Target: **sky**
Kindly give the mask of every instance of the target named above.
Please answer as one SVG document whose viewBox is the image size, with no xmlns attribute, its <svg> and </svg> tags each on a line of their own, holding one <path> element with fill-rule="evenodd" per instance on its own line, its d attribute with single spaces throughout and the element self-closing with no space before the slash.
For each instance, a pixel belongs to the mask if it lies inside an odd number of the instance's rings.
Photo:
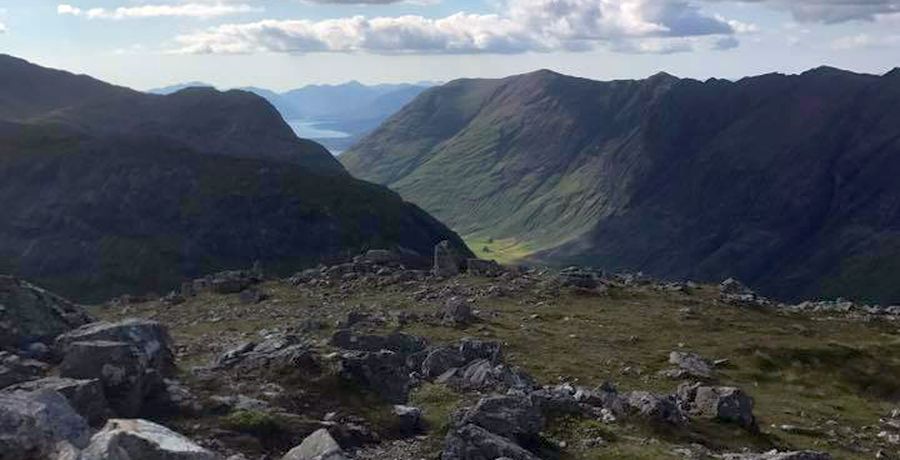
<svg viewBox="0 0 900 460">
<path fill-rule="evenodd" d="M 248 86 L 285 90 L 315 83 L 338 83 L 354 80 L 366 83 L 444 81 L 465 77 L 499 77 L 545 68 L 572 75 L 598 79 L 643 78 L 660 71 L 691 78 L 737 78 L 771 72 L 796 73 L 825 64 L 859 72 L 882 74 L 900 65 L 900 0 L 60 0 L 0 0 L 0 53 L 11 54 L 42 65 L 87 74 L 117 84 L 144 89 L 197 80 L 225 88 Z"/>
</svg>

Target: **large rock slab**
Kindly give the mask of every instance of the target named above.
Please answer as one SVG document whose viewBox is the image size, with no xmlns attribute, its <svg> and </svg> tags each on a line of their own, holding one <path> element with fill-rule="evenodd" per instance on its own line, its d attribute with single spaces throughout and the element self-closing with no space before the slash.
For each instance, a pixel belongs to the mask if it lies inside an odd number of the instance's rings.
<svg viewBox="0 0 900 460">
<path fill-rule="evenodd" d="M 540 460 L 537 456 L 528 451 L 509 439 L 491 432 L 474 424 L 467 424 L 450 430 L 447 435 L 443 452 L 440 460 L 492 460 L 503 458 L 514 460 Z"/>
<path fill-rule="evenodd" d="M 221 460 L 221 456 L 198 445 L 189 439 L 163 426 L 141 419 L 113 419 L 108 421 L 104 428 L 92 437 L 89 445 L 82 453 L 81 460 Z"/>
<path fill-rule="evenodd" d="M 0 351 L 0 389 L 23 382 L 39 378 L 47 372 L 50 366 L 45 363 L 30 359 L 8 352 Z"/>
<path fill-rule="evenodd" d="M 339 375 L 345 379 L 373 391 L 387 401 L 396 404 L 406 404 L 412 384 L 403 355 L 387 350 L 382 350 L 377 352 L 363 352 L 353 351 L 341 355 L 339 362 Z"/>
<path fill-rule="evenodd" d="M 87 422 L 75 411 L 64 397 L 55 391 L 44 390 L 35 392 L 14 392 L 0 393 L 0 457 L 4 460 L 18 460 L 52 458 L 57 450 L 67 443 L 79 449 L 88 445 L 90 434 Z"/>
<path fill-rule="evenodd" d="M 753 413 L 754 403 L 753 399 L 739 388 L 731 387 L 697 386 L 681 386 L 679 390 L 679 397 L 687 401 L 688 409 L 691 415 L 728 423 L 733 423 L 752 431 L 756 431 L 758 429 L 755 417 Z"/>
<path fill-rule="evenodd" d="M 88 324 L 58 337 L 56 341 L 56 347 L 64 356 L 67 352 L 69 347 L 76 342 L 100 341 L 123 342 L 130 344 L 136 347 L 147 361 L 147 366 L 166 376 L 170 376 L 174 371 L 174 355 L 172 351 L 173 343 L 167 328 L 163 324 L 156 321 L 141 319 L 129 319 L 114 323 L 104 322 L 99 322 Z"/>
<path fill-rule="evenodd" d="M 543 429 L 545 420 L 540 409 L 529 397 L 521 395 L 505 395 L 503 396 L 491 396 L 480 399 L 477 404 L 466 412 L 462 418 L 461 424 L 474 424 L 498 435 L 511 438 L 528 438 L 536 435 Z"/>
<path fill-rule="evenodd" d="M 59 368 L 60 376 L 75 379 L 99 379 L 103 386 L 104 392 L 115 414 L 126 417 L 135 417 L 140 413 L 144 398 L 158 389 L 162 382 L 160 375 L 149 369 L 146 357 L 135 346 L 124 342 L 96 340 L 92 341 L 75 342 L 68 345 L 65 357 Z"/>
<path fill-rule="evenodd" d="M 57 377 L 48 377 L 14 385 L 3 390 L 5 392 L 13 392 L 17 391 L 34 392 L 45 390 L 53 390 L 65 397 L 74 410 L 87 420 L 89 424 L 96 426 L 102 424 L 111 413 L 104 392 L 102 383 L 97 379 L 76 379 Z"/>
<path fill-rule="evenodd" d="M 93 321 L 82 307 L 26 281 L 8 276 L 0 276 L 0 347 L 21 347 L 33 342 L 40 341 L 47 342 L 62 333 Z"/>
<path fill-rule="evenodd" d="M 289 451 L 286 455 L 282 457 L 282 460 L 346 460 L 347 458 L 342 449 L 326 429 L 319 429 L 304 439 L 302 443 Z"/>
</svg>

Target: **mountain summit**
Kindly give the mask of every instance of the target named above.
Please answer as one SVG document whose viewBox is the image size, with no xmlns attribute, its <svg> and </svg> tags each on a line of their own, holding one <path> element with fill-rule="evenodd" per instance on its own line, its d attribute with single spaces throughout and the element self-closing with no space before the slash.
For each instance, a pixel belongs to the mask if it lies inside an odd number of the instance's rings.
<svg viewBox="0 0 900 460">
<path fill-rule="evenodd" d="M 734 276 L 771 295 L 788 299 L 823 296 L 849 296 L 884 302 L 900 302 L 900 288 L 895 275 L 900 263 L 900 190 L 894 184 L 900 173 L 900 83 L 889 74 L 881 77 L 823 67 L 800 75 L 766 75 L 737 81 L 680 79 L 663 74 L 647 79 L 603 82 L 540 72 L 496 80 L 461 80 L 427 91 L 340 158 L 344 165 L 357 176 L 390 186 L 461 232 L 479 249 L 501 241 L 533 259 L 557 264 L 589 264 L 611 269 L 641 270 L 660 277 L 718 280 Z"/>
</svg>

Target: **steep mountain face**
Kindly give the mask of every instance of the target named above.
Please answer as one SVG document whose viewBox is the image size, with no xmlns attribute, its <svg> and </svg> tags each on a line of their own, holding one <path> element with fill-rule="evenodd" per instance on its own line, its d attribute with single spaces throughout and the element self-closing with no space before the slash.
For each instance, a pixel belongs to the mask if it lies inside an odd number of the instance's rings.
<svg viewBox="0 0 900 460">
<path fill-rule="evenodd" d="M 170 96 L 145 95 L 90 79 L 38 67 L 5 57 L 0 60 L 0 220 L 0 271 L 30 279 L 79 300 L 97 300 L 124 293 L 163 292 L 187 278 L 218 270 L 247 267 L 258 259 L 272 273 L 286 273 L 321 262 L 350 256 L 368 248 L 403 248 L 426 255 L 437 242 L 448 239 L 465 252 L 462 240 L 436 220 L 387 189 L 351 178 L 326 150 L 312 142 L 297 139 L 268 102 L 245 92 L 219 93 L 210 89 L 186 90 Z"/>
<path fill-rule="evenodd" d="M 533 259 L 562 264 L 585 263 L 612 269 L 641 270 L 662 277 L 718 280 L 734 275 L 771 295 L 789 299 L 822 296 L 849 296 L 884 302 L 900 302 L 900 191 L 895 182 L 900 169 L 900 71 L 879 77 L 821 68 L 797 76 L 767 75 L 736 81 L 678 79 L 663 73 L 641 81 L 596 82 L 543 71 L 501 80 L 462 80 L 426 92 L 340 159 L 356 176 L 388 185 L 474 240 L 510 238 L 532 252 Z"/>
</svg>

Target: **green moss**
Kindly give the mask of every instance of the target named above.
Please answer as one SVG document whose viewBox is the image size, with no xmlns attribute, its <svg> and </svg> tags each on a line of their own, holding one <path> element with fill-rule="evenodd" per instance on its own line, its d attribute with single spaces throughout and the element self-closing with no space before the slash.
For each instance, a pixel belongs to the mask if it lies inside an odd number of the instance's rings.
<svg viewBox="0 0 900 460">
<path fill-rule="evenodd" d="M 244 433 L 252 434 L 258 436 L 272 436 L 282 431 L 280 419 L 276 416 L 265 412 L 247 410 L 233 412 L 224 417 L 222 424 L 225 428 Z"/>
<path fill-rule="evenodd" d="M 426 383 L 413 391 L 410 396 L 410 404 L 421 409 L 424 417 L 428 425 L 430 433 L 445 433 L 449 427 L 450 414 L 462 404 L 463 396 L 449 388 L 443 385 Z"/>
</svg>

